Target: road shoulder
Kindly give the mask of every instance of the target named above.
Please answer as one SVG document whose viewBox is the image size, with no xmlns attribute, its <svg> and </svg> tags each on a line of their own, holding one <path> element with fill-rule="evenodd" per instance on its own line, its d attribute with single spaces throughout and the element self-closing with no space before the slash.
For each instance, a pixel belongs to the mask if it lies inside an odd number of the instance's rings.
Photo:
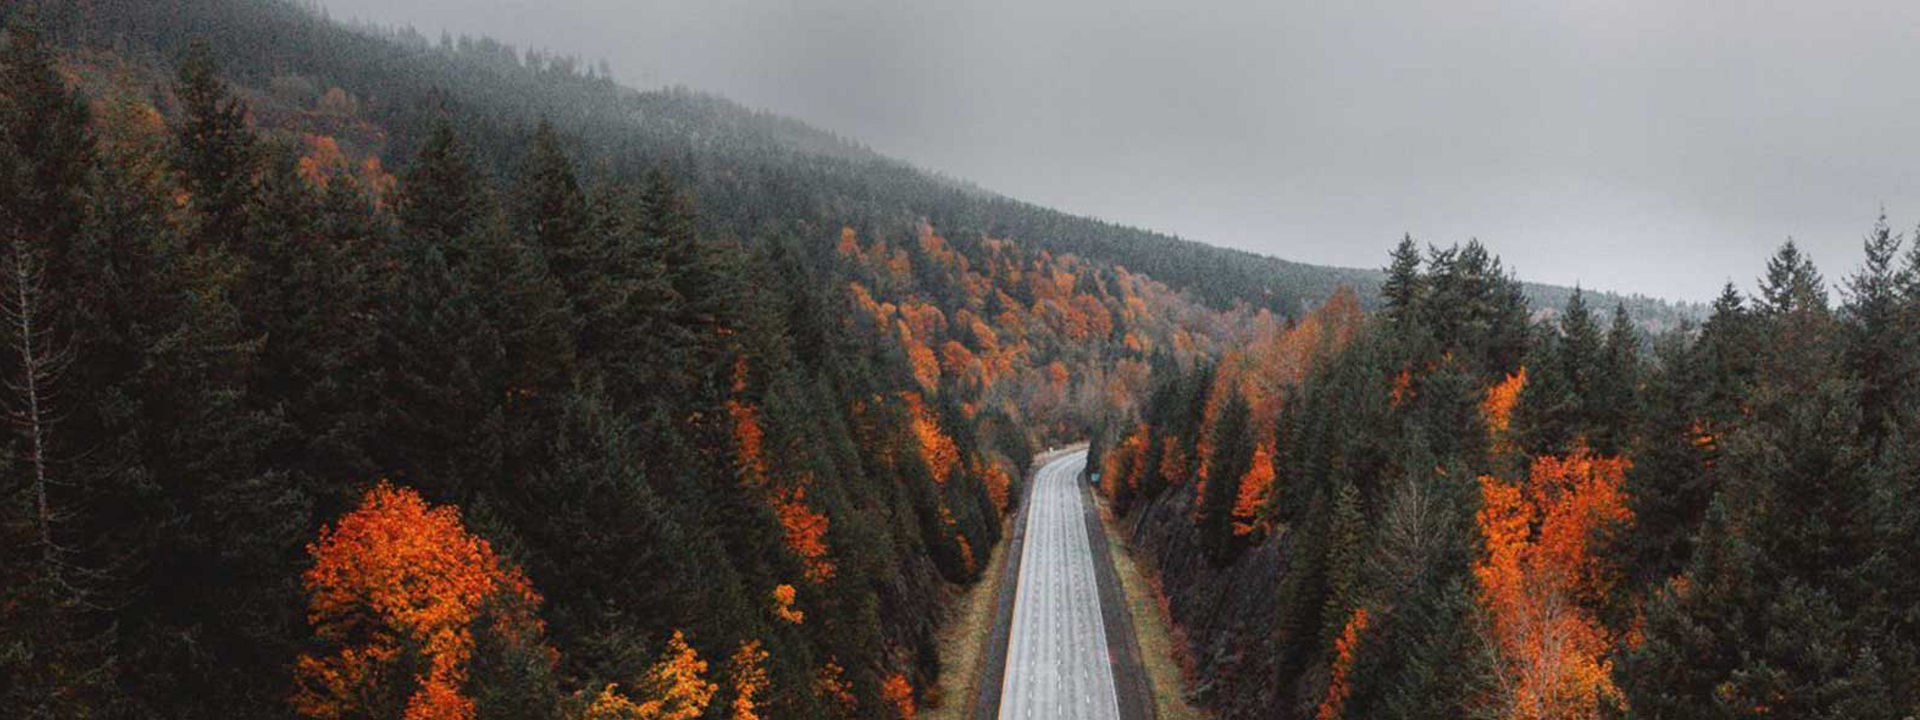
<svg viewBox="0 0 1920 720">
<path fill-rule="evenodd" d="M 1139 657 L 1149 683 L 1157 720 L 1207 720 L 1213 716 L 1191 703 L 1187 695 L 1191 679 L 1191 664 L 1183 638 L 1174 626 L 1155 582 L 1121 537 L 1117 520 L 1104 500 L 1094 493 L 1105 530 L 1103 542 L 1109 550 L 1134 625 Z"/>
<path fill-rule="evenodd" d="M 1117 574 L 1106 528 L 1090 484 L 1084 481 L 1084 473 L 1075 480 L 1081 492 L 1085 524 L 1094 567 L 1104 630 L 1107 638 L 1117 702 L 1121 720 L 1155 720 L 1157 713 L 1152 684 L 1141 659 L 1140 645 L 1128 599 Z"/>
</svg>

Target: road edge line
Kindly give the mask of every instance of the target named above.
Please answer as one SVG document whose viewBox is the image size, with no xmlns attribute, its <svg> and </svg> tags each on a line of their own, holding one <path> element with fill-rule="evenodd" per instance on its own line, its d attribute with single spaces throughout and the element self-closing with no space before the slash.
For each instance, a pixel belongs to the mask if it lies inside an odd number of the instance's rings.
<svg viewBox="0 0 1920 720">
<path fill-rule="evenodd" d="M 989 636 L 976 660 L 976 691 L 968 701 L 971 710 L 964 715 L 975 720 L 997 720 L 1004 682 L 1004 676 L 1020 568 L 1023 560 L 1027 518 L 1039 471 L 1055 458 L 1072 451 L 1070 446 L 1057 451 L 1034 455 L 1025 474 L 1019 507 L 1011 521 L 1005 541 L 1006 562 L 1002 563 L 1001 576 L 994 600 L 994 617 Z"/>
<path fill-rule="evenodd" d="M 1146 673 L 1130 607 L 1120 584 L 1098 505 L 1084 468 L 1076 483 L 1080 488 L 1086 528 L 1092 550 L 1096 581 L 1121 720 L 1157 720 L 1157 706 L 1154 701 L 1151 682 Z"/>
</svg>

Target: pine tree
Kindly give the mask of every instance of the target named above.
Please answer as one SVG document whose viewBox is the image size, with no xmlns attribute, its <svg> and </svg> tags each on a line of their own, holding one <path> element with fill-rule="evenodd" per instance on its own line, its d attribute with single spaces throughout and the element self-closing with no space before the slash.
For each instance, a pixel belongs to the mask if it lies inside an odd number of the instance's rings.
<svg viewBox="0 0 1920 720">
<path fill-rule="evenodd" d="M 175 131 L 178 150 L 176 165 L 182 176 L 198 224 L 195 239 L 200 248 L 238 248 L 246 232 L 248 205 L 253 197 L 257 143 L 247 123 L 247 109 L 243 101 L 233 96 L 223 80 L 209 44 L 202 38 L 192 43 L 179 68 L 176 91 L 182 106 L 182 121 Z"/>
<path fill-rule="evenodd" d="M 1422 255 L 1408 233 L 1396 246 L 1391 254 L 1391 262 L 1386 271 L 1386 277 L 1381 286 L 1381 293 L 1386 302 L 1388 315 L 1403 332 L 1415 316 L 1422 292 L 1422 278 L 1420 272 Z"/>
<path fill-rule="evenodd" d="M 420 152 L 401 180 L 396 212 L 402 226 L 426 243 L 445 244 L 468 233 L 486 212 L 487 200 L 482 181 L 469 156 L 469 152 L 455 133 L 451 121 L 443 117 L 436 119 Z"/>
<path fill-rule="evenodd" d="M 1802 253 L 1792 239 L 1788 239 L 1768 262 L 1766 273 L 1761 280 L 1759 309 L 1763 314 L 1778 315 L 1799 311 L 1826 311 L 1828 304 L 1824 280 L 1808 258 Z"/>
<path fill-rule="evenodd" d="M 1656 364 L 1647 377 L 1642 408 L 1635 432 L 1639 442 L 1625 484 L 1635 522 L 1630 535 L 1612 538 L 1612 547 L 1626 571 L 1633 591 L 1650 593 L 1683 570 L 1693 553 L 1694 539 L 1716 490 L 1713 470 L 1723 439 L 1712 426 L 1704 424 L 1699 391 L 1703 369 L 1699 363 L 1700 347 L 1689 347 L 1671 336 L 1655 347 Z"/>
<path fill-rule="evenodd" d="M 1222 414 L 1212 440 L 1214 451 L 1209 461 L 1208 478 L 1203 496 L 1197 499 L 1196 524 L 1202 546 L 1216 564 L 1224 565 L 1234 557 L 1238 546 L 1232 532 L 1232 508 L 1238 497 L 1240 480 L 1252 462 L 1253 442 L 1249 432 L 1250 410 L 1245 399 L 1235 390 Z"/>
<path fill-rule="evenodd" d="M 1578 434 L 1585 435 L 1591 428 L 1590 408 L 1586 406 L 1592 396 L 1596 374 L 1601 364 L 1602 335 L 1580 288 L 1576 287 L 1570 296 L 1559 319 L 1560 338 L 1559 357 L 1562 375 L 1568 383 L 1575 405 L 1574 413 Z"/>
<path fill-rule="evenodd" d="M 536 126 L 522 171 L 514 214 L 517 231 L 542 252 L 548 266 L 572 299 L 583 295 L 592 274 L 608 270 L 599 265 L 588 240 L 582 236 L 588 229 L 587 200 L 575 176 L 572 164 L 561 147 L 559 138 L 551 124 L 543 118 Z"/>
<path fill-rule="evenodd" d="M 1603 344 L 1586 405 L 1591 426 L 1588 442 L 1601 455 L 1613 455 L 1624 451 L 1628 446 L 1632 420 L 1638 416 L 1638 390 L 1640 382 L 1640 347 L 1637 332 L 1623 304 L 1617 304 Z"/>
<path fill-rule="evenodd" d="M 1563 342 L 1557 329 L 1542 325 L 1522 364 L 1528 369 L 1527 382 L 1521 389 L 1511 422 L 1512 432 L 1519 440 L 1519 446 L 1529 455 L 1562 453 L 1571 447 L 1578 432 L 1577 399 L 1566 371 L 1567 365 L 1561 358 Z"/>
<path fill-rule="evenodd" d="M 1333 495 L 1332 519 L 1329 534 L 1326 564 L 1327 572 L 1325 606 L 1321 615 L 1325 624 L 1321 633 L 1322 641 L 1329 644 L 1337 637 L 1353 608 L 1357 607 L 1358 582 L 1362 568 L 1363 517 L 1359 492 L 1352 482 L 1343 480 L 1338 483 Z"/>
<path fill-rule="evenodd" d="M 0 244 L 0 282 L 5 354 L 0 354 L 9 424 L 4 472 L 0 474 L 0 621 L 0 674 L 0 702 L 28 719 L 82 716 L 105 710 L 114 698 L 107 685 L 113 681 L 111 657 L 88 632 L 88 609 L 106 601 L 92 575 L 98 570 L 81 551 L 85 537 L 84 496 L 79 477 L 66 475 L 70 450 L 82 447 L 59 423 L 66 407 L 59 396 L 72 381 L 68 373 L 76 313 L 72 269 L 84 217 L 84 194 L 95 147 L 85 106 L 61 83 L 37 28 L 23 21 L 7 26 L 4 47 L 0 47 Z"/>
<path fill-rule="evenodd" d="M 1859 383 L 1863 432 L 1871 438 L 1880 438 L 1902 408 L 1912 407 L 1915 385 L 1914 337 L 1901 316 L 1899 271 L 1894 267 L 1904 238 L 1892 233 L 1883 213 L 1864 243 L 1865 261 L 1861 269 L 1846 280 L 1847 301 L 1841 310 L 1849 331 L 1844 358 L 1851 376 Z"/>
</svg>

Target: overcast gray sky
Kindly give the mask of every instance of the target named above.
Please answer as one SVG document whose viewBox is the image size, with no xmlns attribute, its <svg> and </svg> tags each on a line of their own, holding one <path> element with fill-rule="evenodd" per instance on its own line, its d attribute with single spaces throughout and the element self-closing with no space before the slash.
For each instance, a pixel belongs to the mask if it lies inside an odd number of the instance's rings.
<svg viewBox="0 0 1920 720">
<path fill-rule="evenodd" d="M 1442 244 L 1477 235 L 1528 279 L 1691 299 L 1708 299 L 1727 278 L 1748 286 L 1771 250 L 1790 234 L 1807 246 L 1831 280 L 1858 266 L 1860 240 L 1883 204 L 1897 227 L 1920 221 L 1920 2 L 1893 0 L 1814 2 L 1659 0 L 1380 2 L 1041 0 L 320 0 L 335 16 L 477 35 L 609 61 L 618 79 L 637 87 L 682 84 L 808 121 L 889 154 L 1019 198 L 1212 243 L 1316 263 L 1377 267 L 1403 231 Z"/>
</svg>

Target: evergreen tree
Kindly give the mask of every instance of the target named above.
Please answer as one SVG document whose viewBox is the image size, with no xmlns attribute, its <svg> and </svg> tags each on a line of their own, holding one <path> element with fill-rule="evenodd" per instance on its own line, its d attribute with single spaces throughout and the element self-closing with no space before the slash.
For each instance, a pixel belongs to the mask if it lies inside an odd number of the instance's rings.
<svg viewBox="0 0 1920 720">
<path fill-rule="evenodd" d="M 1592 397 L 1597 372 L 1601 366 L 1602 335 L 1580 288 L 1576 287 L 1570 296 L 1558 321 L 1560 334 L 1558 358 L 1562 376 L 1568 384 L 1573 403 L 1574 433 L 1584 436 L 1592 429 L 1590 401 L 1598 399 Z"/>
<path fill-rule="evenodd" d="M 1698 347 L 1687 347 L 1676 337 L 1670 337 L 1655 347 L 1656 363 L 1646 378 L 1643 411 L 1637 418 L 1635 434 L 1639 439 L 1625 485 L 1635 522 L 1626 536 L 1610 538 L 1610 545 L 1630 579 L 1631 590 L 1650 593 L 1681 572 L 1693 553 L 1694 539 L 1716 490 L 1713 469 L 1723 438 L 1715 437 L 1711 428 L 1702 424 L 1699 387 L 1702 381 Z"/>
<path fill-rule="evenodd" d="M 80 478 L 67 476 L 65 450 L 76 446 L 58 424 L 75 319 L 71 264 L 83 220 L 85 182 L 94 147 L 85 107 L 60 81 L 37 28 L 20 21 L 9 26 L 0 53 L 0 259 L 0 306 L 5 323 L 0 368 L 5 374 L 9 426 L 4 472 L 0 474 L 0 648 L 1 703 L 28 718 L 76 717 L 106 711 L 114 697 L 105 686 L 113 680 L 111 656 L 87 630 L 86 608 L 102 601 L 75 544 L 83 538 L 74 520 L 83 497 L 73 489 Z"/>
<path fill-rule="evenodd" d="M 246 232 L 249 204 L 253 199 L 257 142 L 247 124 L 247 108 L 242 100 L 234 96 L 220 76 L 220 68 L 213 58 L 211 47 L 204 39 L 193 42 L 180 64 L 176 89 L 182 108 L 182 119 L 175 131 L 178 150 L 176 163 L 198 222 L 195 240 L 202 247 L 237 249 Z"/>
<path fill-rule="evenodd" d="M 403 176 L 396 203 L 398 219 L 405 228 L 422 242 L 445 244 L 468 233 L 485 213 L 488 202 L 482 182 L 465 146 L 456 135 L 450 120 L 442 116 L 434 122 L 421 150 Z"/>
<path fill-rule="evenodd" d="M 1885 434 L 1887 425 L 1916 400 L 1915 383 L 1914 336 L 1901 316 L 1899 271 L 1895 266 L 1903 238 L 1891 232 L 1883 213 L 1864 243 L 1865 259 L 1863 267 L 1846 281 L 1847 300 L 1841 311 L 1847 323 L 1848 335 L 1844 359 L 1851 375 L 1860 385 L 1863 433 L 1877 439 Z"/>
<path fill-rule="evenodd" d="M 1396 246 L 1391 254 L 1391 261 L 1381 286 L 1381 294 L 1386 302 L 1386 312 L 1396 325 L 1404 332 L 1416 313 L 1422 290 L 1422 278 L 1420 272 L 1422 257 L 1409 233 Z"/>
<path fill-rule="evenodd" d="M 1823 279 L 1809 258 L 1805 257 L 1792 239 L 1788 239 L 1768 262 L 1765 274 L 1761 280 L 1759 309 L 1763 314 L 1778 315 L 1799 311 L 1825 311 L 1829 304 Z"/>
<path fill-rule="evenodd" d="M 1544 324 L 1536 330 L 1536 337 L 1523 363 L 1528 370 L 1526 384 L 1522 387 L 1512 418 L 1512 431 L 1520 441 L 1519 446 L 1529 455 L 1564 453 L 1572 447 L 1578 432 L 1577 398 L 1574 394 L 1572 382 L 1566 371 L 1568 364 L 1561 360 L 1563 342 L 1556 328 Z"/>
<path fill-rule="evenodd" d="M 1237 547 L 1232 528 L 1232 509 L 1238 497 L 1241 478 L 1251 464 L 1253 441 L 1250 432 L 1250 410 L 1245 399 L 1236 391 L 1230 391 L 1232 395 L 1224 409 L 1211 439 L 1214 450 L 1208 464 L 1208 476 L 1203 496 L 1197 498 L 1196 523 L 1202 546 L 1216 564 L 1225 564 L 1235 556 Z"/>
<path fill-rule="evenodd" d="M 1619 454 L 1627 449 L 1632 422 L 1639 416 L 1640 350 L 1638 334 L 1624 306 L 1620 304 L 1616 308 L 1596 365 L 1586 405 L 1591 426 L 1589 442 L 1595 451 L 1604 455 Z"/>
<path fill-rule="evenodd" d="M 1357 599 L 1358 583 L 1362 566 L 1364 533 L 1360 495 L 1353 483 L 1343 478 L 1334 488 L 1332 514 L 1326 561 L 1327 574 L 1325 602 L 1321 615 L 1325 624 L 1321 632 L 1321 641 L 1329 646 L 1340 633 L 1354 607 L 1358 607 Z"/>
<path fill-rule="evenodd" d="M 522 171 L 514 216 L 517 222 L 516 230 L 541 251 L 548 266 L 566 289 L 568 297 L 577 299 L 583 295 L 592 274 L 608 270 L 597 265 L 588 240 L 583 237 L 588 228 L 587 200 L 576 179 L 572 164 L 560 146 L 560 141 L 551 124 L 543 118 L 536 126 Z"/>
</svg>

